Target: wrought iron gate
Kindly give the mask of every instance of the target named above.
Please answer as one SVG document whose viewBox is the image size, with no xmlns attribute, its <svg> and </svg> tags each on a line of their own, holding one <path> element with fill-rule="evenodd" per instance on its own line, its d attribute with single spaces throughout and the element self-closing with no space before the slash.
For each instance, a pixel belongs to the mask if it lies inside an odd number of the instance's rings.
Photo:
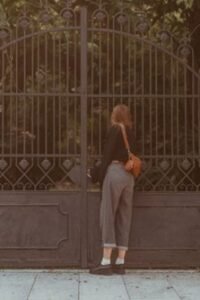
<svg viewBox="0 0 200 300">
<path fill-rule="evenodd" d="M 102 151 L 102 145 L 109 123 L 109 117 L 113 107 L 118 103 L 125 103 L 131 108 L 134 124 L 135 151 L 142 157 L 144 164 L 143 174 L 137 181 L 133 223 L 130 245 L 130 266 L 177 266 L 177 258 L 170 262 L 165 253 L 183 253 L 182 262 L 190 251 L 199 251 L 198 242 L 190 239 L 190 233 L 198 222 L 200 161 L 200 104 L 199 99 L 200 77 L 195 68 L 195 58 L 187 35 L 179 43 L 175 43 L 171 33 L 164 29 L 159 32 L 156 38 L 152 36 L 150 23 L 142 11 L 130 16 L 121 6 L 120 11 L 109 13 L 101 3 L 92 9 L 73 7 L 69 2 L 57 16 L 51 15 L 51 9 L 47 6 L 40 13 L 37 22 L 29 17 L 25 9 L 13 28 L 1 27 L 0 32 L 0 123 L 1 137 L 0 178 L 1 198 L 0 209 L 2 214 L 0 240 L 1 266 L 87 266 L 98 259 L 100 242 L 98 223 L 99 194 L 98 187 L 87 182 L 87 168 L 100 159 Z M 182 225 L 183 218 L 176 216 L 179 209 L 190 224 L 187 228 Z M 195 259 L 185 261 L 185 265 L 195 265 Z M 200 233 L 196 228 L 195 237 Z M 174 231 L 173 222 L 178 230 Z M 184 207 L 189 207 L 187 213 Z M 180 237 L 177 242 L 177 232 Z M 163 262 L 161 257 L 167 257 Z"/>
</svg>

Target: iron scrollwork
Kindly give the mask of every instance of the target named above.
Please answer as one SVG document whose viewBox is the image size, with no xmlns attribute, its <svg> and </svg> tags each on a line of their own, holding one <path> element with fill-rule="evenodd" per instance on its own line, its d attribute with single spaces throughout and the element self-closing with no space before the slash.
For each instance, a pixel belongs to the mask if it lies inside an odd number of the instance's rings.
<svg viewBox="0 0 200 300">
<path fill-rule="evenodd" d="M 156 36 L 152 36 L 151 23 L 144 12 L 129 11 L 123 4 L 109 12 L 107 1 L 88 1 L 88 18 L 86 28 L 82 28 L 80 23 L 82 8 L 76 9 L 76 1 L 68 1 L 53 14 L 49 4 L 41 6 L 37 26 L 27 10 L 23 10 L 14 26 L 0 28 L 0 66 L 2 75 L 0 79 L 1 99 L 3 110 L 0 114 L 0 126 L 3 142 L 1 143 L 0 168 L 1 175 L 0 186 L 2 190 L 56 190 L 81 189 L 71 178 L 80 179 L 82 165 L 81 160 L 81 122 L 88 122 L 88 141 L 87 145 L 88 165 L 93 158 L 100 160 L 104 135 L 107 129 L 112 108 L 119 103 L 127 104 L 130 108 L 135 122 L 134 133 L 136 137 L 136 147 L 144 162 L 143 172 L 137 183 L 136 189 L 142 191 L 180 191 L 184 190 L 195 191 L 200 190 L 198 179 L 199 175 L 199 106 L 200 74 L 196 72 L 194 61 L 194 52 L 191 45 L 191 35 L 187 34 L 178 42 L 171 33 L 163 27 Z M 83 93 L 87 93 L 87 120 L 81 120 L 80 116 L 83 106 L 80 99 Z M 87 90 L 82 90 L 81 70 L 87 78 Z M 88 49 L 87 56 L 83 55 L 82 46 Z M 81 45 L 83 34 L 87 40 Z"/>
</svg>

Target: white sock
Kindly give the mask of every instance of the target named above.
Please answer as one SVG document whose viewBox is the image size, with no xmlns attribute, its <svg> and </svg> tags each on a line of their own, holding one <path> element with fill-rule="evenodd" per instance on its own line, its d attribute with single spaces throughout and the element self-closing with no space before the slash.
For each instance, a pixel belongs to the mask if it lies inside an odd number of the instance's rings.
<svg viewBox="0 0 200 300">
<path fill-rule="evenodd" d="M 117 265 L 124 264 L 124 259 L 120 258 L 117 258 L 116 262 L 114 263 Z"/>
<path fill-rule="evenodd" d="M 111 260 L 103 257 L 101 263 L 101 265 L 109 265 L 111 262 Z"/>
</svg>

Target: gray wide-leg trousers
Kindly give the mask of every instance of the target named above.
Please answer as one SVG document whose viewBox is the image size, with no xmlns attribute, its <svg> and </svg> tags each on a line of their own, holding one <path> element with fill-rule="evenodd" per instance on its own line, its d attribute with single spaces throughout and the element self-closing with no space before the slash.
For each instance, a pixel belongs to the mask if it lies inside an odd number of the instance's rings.
<svg viewBox="0 0 200 300">
<path fill-rule="evenodd" d="M 133 199 L 134 183 L 134 179 L 133 175 L 125 170 L 123 163 L 118 163 L 112 162 L 108 168 L 103 184 L 102 191 L 102 198 L 100 212 L 100 225 L 102 233 L 102 239 L 103 247 L 109 247 L 122 249 L 127 250 L 128 248 L 129 236 L 132 218 L 132 207 Z"/>
</svg>

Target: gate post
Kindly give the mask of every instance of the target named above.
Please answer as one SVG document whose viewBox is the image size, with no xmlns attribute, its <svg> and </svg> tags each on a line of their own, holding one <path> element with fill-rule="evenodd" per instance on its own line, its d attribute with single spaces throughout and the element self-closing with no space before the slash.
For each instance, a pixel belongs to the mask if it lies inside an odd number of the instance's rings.
<svg viewBox="0 0 200 300">
<path fill-rule="evenodd" d="M 81 20 L 80 24 L 81 28 L 80 27 L 81 51 L 81 200 L 80 198 L 81 204 L 80 203 L 81 211 L 81 239 L 80 237 L 81 243 L 81 267 L 86 269 L 87 265 L 87 239 L 87 197 L 87 175 L 86 177 L 87 171 L 87 52 L 88 54 L 87 45 L 87 7 L 81 7 Z"/>
</svg>

